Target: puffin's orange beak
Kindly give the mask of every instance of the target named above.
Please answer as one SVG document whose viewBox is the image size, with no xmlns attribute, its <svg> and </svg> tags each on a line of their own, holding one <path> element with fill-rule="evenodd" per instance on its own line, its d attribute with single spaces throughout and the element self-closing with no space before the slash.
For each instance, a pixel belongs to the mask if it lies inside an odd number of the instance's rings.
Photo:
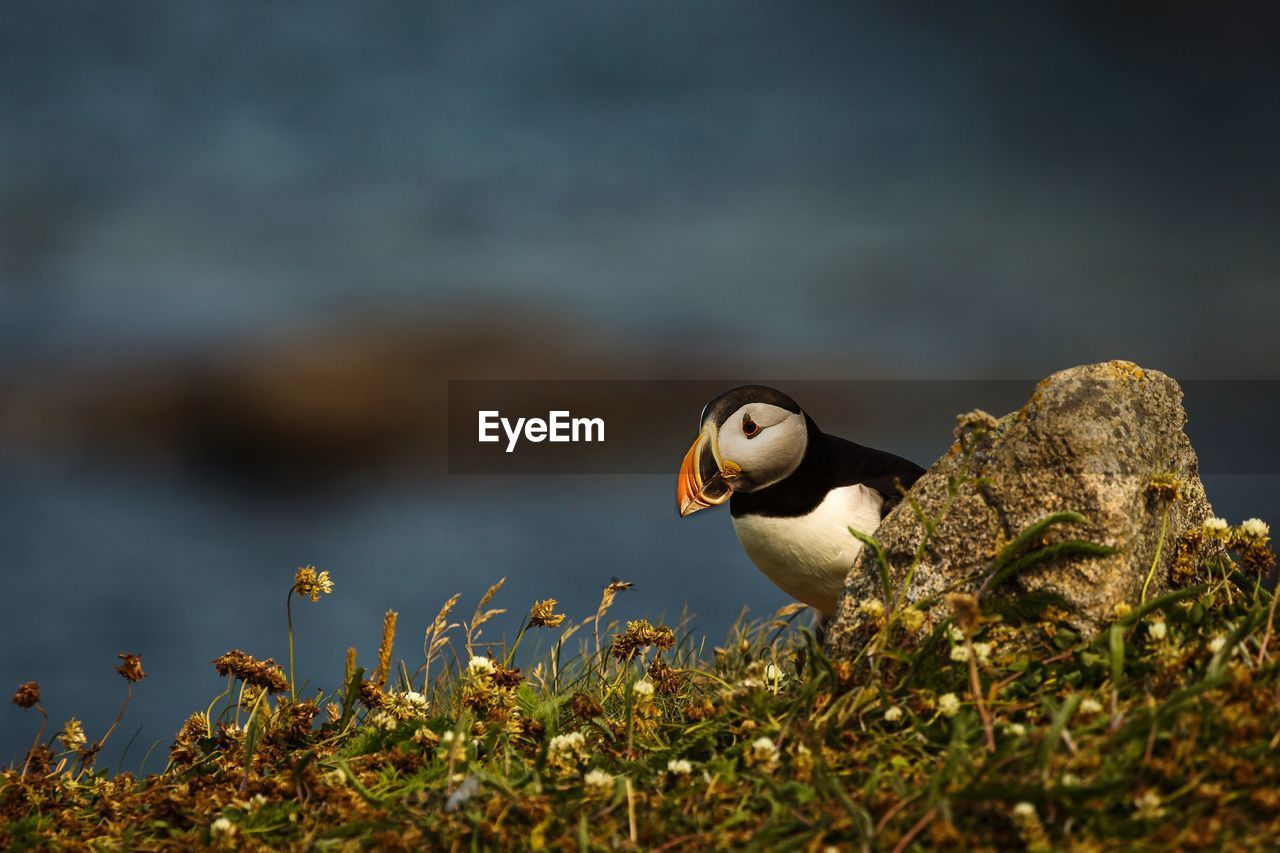
<svg viewBox="0 0 1280 853">
<path fill-rule="evenodd" d="M 729 482 L 740 470 L 735 463 L 727 461 L 722 465 L 718 459 L 715 425 L 708 423 L 683 458 L 677 482 L 677 508 L 682 518 L 697 511 L 724 503 L 732 496 L 732 490 Z"/>
</svg>

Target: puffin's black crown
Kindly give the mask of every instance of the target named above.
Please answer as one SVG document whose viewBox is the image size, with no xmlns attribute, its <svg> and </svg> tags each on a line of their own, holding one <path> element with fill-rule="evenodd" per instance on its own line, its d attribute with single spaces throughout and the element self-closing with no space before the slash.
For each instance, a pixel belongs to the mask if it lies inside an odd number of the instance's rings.
<svg viewBox="0 0 1280 853">
<path fill-rule="evenodd" d="M 779 407 L 795 413 L 802 411 L 794 400 L 779 390 L 763 385 L 744 385 L 732 389 L 718 396 L 705 405 L 699 421 L 701 426 L 711 420 L 718 427 L 722 426 L 727 418 L 744 405 L 751 403 L 763 403 Z"/>
</svg>

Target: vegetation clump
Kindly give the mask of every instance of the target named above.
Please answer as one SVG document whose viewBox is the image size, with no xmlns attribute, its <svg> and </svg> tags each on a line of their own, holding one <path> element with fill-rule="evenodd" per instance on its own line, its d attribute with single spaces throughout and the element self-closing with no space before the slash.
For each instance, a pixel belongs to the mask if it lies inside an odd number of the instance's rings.
<svg viewBox="0 0 1280 853">
<path fill-rule="evenodd" d="M 535 602 L 511 642 L 483 639 L 501 582 L 488 589 L 470 620 L 452 622 L 455 595 L 425 631 L 421 659 L 395 661 L 396 614 L 388 612 L 371 676 L 350 651 L 343 682 L 331 693 L 302 698 L 279 664 L 233 649 L 212 662 L 225 687 L 206 709 L 191 714 L 171 742 L 166 769 L 144 779 L 94 766 L 107 734 L 93 742 L 75 717 L 49 737 L 42 722 L 29 754 L 0 775 L 0 845 L 94 848 L 554 848 L 1007 849 L 1270 846 L 1280 842 L 1280 644 L 1275 631 L 1276 598 L 1262 580 L 1274 563 L 1267 526 L 1255 518 L 1235 527 L 1213 518 L 1198 535 L 1221 549 L 1182 543 L 1176 590 L 1119 611 L 1099 636 L 1081 636 L 1051 595 L 1000 597 L 999 585 L 1013 566 L 1054 559 L 1033 549 L 1056 515 L 997 554 L 977 594 L 955 592 L 934 603 L 947 617 L 927 620 L 885 576 L 884 593 L 860 605 L 863 654 L 829 660 L 792 605 L 754 624 L 739 619 L 725 645 L 708 648 L 686 626 L 608 619 L 627 583 L 610 582 L 595 613 L 578 622 L 557 612 L 554 598 Z M 288 592 L 314 602 L 333 589 L 327 575 L 307 567 Z M 36 682 L 27 682 L 12 701 L 47 718 Z M 144 675 L 139 657 L 128 654 L 118 668 L 129 695 Z"/>
</svg>

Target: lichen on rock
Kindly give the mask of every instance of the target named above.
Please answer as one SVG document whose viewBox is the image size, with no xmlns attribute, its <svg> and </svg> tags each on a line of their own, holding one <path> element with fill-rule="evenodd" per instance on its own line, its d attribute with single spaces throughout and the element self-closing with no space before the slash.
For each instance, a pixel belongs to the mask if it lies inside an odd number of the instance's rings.
<svg viewBox="0 0 1280 853">
<path fill-rule="evenodd" d="M 959 427 L 957 443 L 911 487 L 911 501 L 904 501 L 885 518 L 875 535 L 887 557 L 894 585 L 901 585 L 927 531 L 923 518 L 938 519 L 898 604 L 938 601 L 945 591 L 976 591 L 996 554 L 1030 525 L 1063 510 L 1081 513 L 1088 522 L 1055 526 L 1045 532 L 1045 544 L 1070 539 L 1085 540 L 1118 549 L 1111 556 L 1065 555 L 1043 562 L 1007 581 L 1011 595 L 1041 590 L 1058 594 L 1067 603 L 1069 619 L 1084 632 L 1094 631 L 1115 616 L 1117 606 L 1133 605 L 1166 589 L 1179 542 L 1213 515 L 1198 474 L 1197 457 L 1185 433 L 1181 389 L 1172 378 L 1123 360 L 1061 370 L 1039 383 L 1023 408 L 994 422 L 974 415 Z M 826 644 L 836 658 L 855 652 L 860 638 L 858 602 L 883 595 L 881 572 L 872 549 L 863 548 L 853 566 Z M 956 478 L 962 478 L 966 485 L 951 495 Z M 942 618 L 942 608 L 933 606 L 930 618 Z"/>
</svg>

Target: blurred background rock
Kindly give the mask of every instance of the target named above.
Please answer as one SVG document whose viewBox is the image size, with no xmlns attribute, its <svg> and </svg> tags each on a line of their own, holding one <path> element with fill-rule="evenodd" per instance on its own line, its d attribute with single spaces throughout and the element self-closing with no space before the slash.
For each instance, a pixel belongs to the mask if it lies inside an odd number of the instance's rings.
<svg viewBox="0 0 1280 853">
<path fill-rule="evenodd" d="M 1277 26 L 1266 5 L 1137 4 L 1110 10 L 1015 4 L 957 8 L 902 2 L 806 6 L 740 3 L 350 4 L 320 0 L 300 9 L 243 4 L 24 4 L 0 23 L 0 549 L 4 635 L 0 677 L 41 680 L 54 719 L 78 713 L 96 731 L 109 723 L 116 651 L 141 651 L 149 673 L 125 722 L 141 729 L 126 768 L 218 689 L 208 660 L 232 646 L 284 657 L 283 597 L 295 565 L 315 562 L 335 575 L 335 596 L 298 610 L 299 675 L 333 686 L 348 642 L 372 653 L 384 609 L 400 609 L 402 654 L 452 591 L 474 597 L 499 575 L 511 578 L 501 601 L 515 613 L 546 595 L 585 615 L 612 574 L 637 583 L 615 612 L 653 617 L 689 604 L 697 626 L 719 636 L 744 604 L 760 615 L 783 599 L 741 556 L 723 516 L 675 523 L 671 473 L 623 477 L 446 477 L 441 459 L 449 378 L 1028 379 L 1074 364 L 1123 356 L 1189 380 L 1187 405 L 1211 500 L 1222 516 L 1276 519 L 1275 462 L 1251 455 L 1275 421 L 1273 389 L 1276 376 L 1280 206 Z M 911 424 L 862 409 L 826 426 L 930 462 L 946 445 L 952 410 Z M 0 748 L 17 755 L 30 733 L 11 707 Z"/>
</svg>

